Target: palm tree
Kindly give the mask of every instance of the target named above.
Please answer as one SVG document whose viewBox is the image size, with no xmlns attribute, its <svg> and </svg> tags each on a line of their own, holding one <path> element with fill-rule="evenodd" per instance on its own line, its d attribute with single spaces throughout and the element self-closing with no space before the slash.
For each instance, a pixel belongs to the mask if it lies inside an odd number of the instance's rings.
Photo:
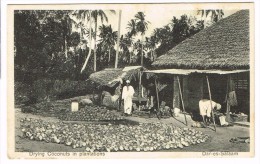
<svg viewBox="0 0 260 164">
<path fill-rule="evenodd" d="M 115 44 L 117 36 L 117 32 L 112 30 L 111 24 L 107 26 L 103 25 L 99 27 L 99 31 L 100 31 L 99 37 L 101 38 L 101 43 L 102 47 L 106 50 L 108 50 L 109 57 L 108 58 L 108 62 L 110 62 L 111 58 L 111 49 Z"/>
<path fill-rule="evenodd" d="M 101 22 L 103 23 L 104 19 L 107 23 L 108 22 L 108 18 L 104 11 L 102 10 L 93 10 L 91 13 L 91 18 L 93 18 L 94 22 L 95 35 L 94 36 L 94 73 L 96 70 L 96 48 L 97 50 L 96 46 L 97 44 L 96 45 L 97 32 L 97 28 L 98 18 L 100 17 Z M 113 10 L 108 10 L 112 13 L 115 14 L 115 11 Z"/>
<path fill-rule="evenodd" d="M 205 14 L 206 18 L 211 12 L 211 20 L 213 20 L 215 22 L 219 21 L 224 15 L 224 13 L 222 9 L 219 9 L 215 10 L 198 10 L 198 15 L 201 13 L 202 18 Z"/>
<path fill-rule="evenodd" d="M 81 72 L 82 73 L 85 69 L 91 54 L 91 50 L 92 36 L 92 27 L 91 29 L 92 23 L 91 14 L 91 10 L 78 10 L 74 12 L 73 15 L 77 17 L 76 18 L 82 22 L 82 24 L 80 25 L 85 26 L 88 22 L 89 24 L 89 49 L 87 57 L 82 67 Z M 81 33 L 82 35 L 82 30 Z M 87 42 L 86 43 L 87 45 Z"/>
<path fill-rule="evenodd" d="M 145 16 L 143 12 L 138 12 L 135 16 L 136 27 L 136 31 L 141 34 L 142 38 L 141 45 L 142 45 L 141 56 L 141 64 L 143 67 L 143 43 L 145 32 L 146 32 L 148 28 L 148 24 L 149 22 L 145 20 Z"/>
<path fill-rule="evenodd" d="M 129 53 L 129 65 L 131 63 L 132 55 L 134 50 L 133 45 L 134 42 L 132 41 L 134 40 L 133 36 L 129 33 L 125 34 L 125 40 L 124 41 L 128 49 Z"/>
<path fill-rule="evenodd" d="M 132 55 L 130 51 L 130 58 L 129 63 L 131 63 L 131 59 L 134 52 L 134 45 L 133 40 L 135 39 L 132 37 L 137 35 L 136 22 L 134 19 L 132 19 L 128 22 L 127 26 L 128 32 L 125 36 L 125 38 L 127 38 L 129 44 L 129 48 L 132 48 Z"/>
<path fill-rule="evenodd" d="M 133 46 L 136 51 L 137 55 L 139 54 L 143 54 L 143 47 L 142 42 L 139 38 L 133 45 Z"/>
<path fill-rule="evenodd" d="M 127 60 L 130 65 L 132 57 L 133 50 L 134 49 L 133 46 L 134 46 L 133 42 L 133 38 L 131 37 L 130 36 L 129 31 L 128 33 L 123 36 L 123 35 L 121 36 L 120 41 L 120 45 L 119 45 L 122 50 L 123 50 L 123 54 L 128 55 L 129 55 L 129 60 Z M 131 48 L 132 50 L 130 50 Z"/>
<path fill-rule="evenodd" d="M 120 38 L 121 24 L 121 18 L 122 10 L 119 10 L 119 14 L 118 27 L 118 31 L 117 44 L 116 53 L 115 64 L 115 68 L 117 68 L 118 64 L 118 58 L 119 52 L 120 40 L 119 36 Z"/>
<path fill-rule="evenodd" d="M 70 12 L 72 11 L 64 11 L 64 14 L 61 20 L 62 22 L 63 27 L 64 31 L 63 30 L 64 34 L 63 32 L 64 42 L 64 49 L 65 57 L 67 60 L 68 56 L 68 40 L 72 30 L 72 26 L 73 22 L 69 15 L 70 15 Z"/>
<path fill-rule="evenodd" d="M 149 38 L 146 37 L 146 42 L 145 47 L 148 49 L 150 49 L 151 57 L 150 58 L 153 62 L 154 60 L 156 57 L 155 58 L 155 53 L 154 52 L 158 41 L 156 37 L 157 36 L 152 36 Z"/>
<path fill-rule="evenodd" d="M 62 27 L 62 35 L 64 42 L 62 46 L 65 56 L 66 60 L 68 57 L 68 43 L 69 37 L 72 31 L 72 26 L 74 23 L 74 22 L 70 17 L 72 11 L 68 10 L 49 10 L 51 11 L 47 11 L 31 12 L 33 13 L 37 13 L 37 17 L 41 22 L 41 24 L 45 24 L 49 18 L 53 18 L 54 22 L 60 22 Z"/>
<path fill-rule="evenodd" d="M 137 34 L 136 23 L 134 19 L 132 19 L 128 22 L 127 26 L 128 32 L 128 36 L 131 37 L 136 35 Z"/>
</svg>

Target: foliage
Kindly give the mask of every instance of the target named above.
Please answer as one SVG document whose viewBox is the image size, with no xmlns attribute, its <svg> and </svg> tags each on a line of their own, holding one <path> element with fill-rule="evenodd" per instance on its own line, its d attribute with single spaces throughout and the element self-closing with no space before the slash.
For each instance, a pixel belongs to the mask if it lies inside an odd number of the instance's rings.
<svg viewBox="0 0 260 164">
<path fill-rule="evenodd" d="M 224 13 L 222 9 L 218 9 L 214 10 L 198 10 L 198 14 L 201 14 L 202 18 L 204 15 L 207 17 L 211 14 L 211 20 L 215 22 L 219 21 L 224 15 Z"/>
<path fill-rule="evenodd" d="M 204 21 L 197 21 L 196 19 L 188 18 L 187 15 L 182 15 L 180 19 L 175 18 L 174 16 L 170 23 L 170 24 L 163 27 L 164 28 L 159 28 L 155 29 L 152 37 L 153 37 L 157 38 L 155 40 L 160 44 L 158 48 L 155 50 L 157 55 L 158 56 L 162 55 L 187 38 L 195 34 L 204 28 Z"/>
<path fill-rule="evenodd" d="M 96 71 L 109 67 L 113 67 L 116 52 L 115 47 L 117 37 L 117 31 L 113 31 L 111 25 L 97 25 L 99 18 L 101 21 L 108 21 L 105 11 L 99 10 L 79 10 L 75 11 L 65 10 L 16 10 L 14 14 L 14 44 L 15 82 L 21 82 L 27 86 L 28 95 L 32 98 L 38 94 L 42 94 L 46 96 L 47 92 L 43 91 L 36 92 L 35 87 L 46 87 L 36 83 L 46 78 L 51 81 L 60 80 L 68 80 L 73 81 L 86 80 L 90 74 L 94 71 L 94 63 L 96 63 Z M 138 12 L 133 19 L 129 21 L 127 27 L 128 33 L 120 37 L 119 67 L 123 67 L 129 65 L 139 65 L 141 62 L 142 53 L 144 58 L 143 61 L 144 66 L 149 67 L 156 57 L 163 54 L 185 39 L 193 35 L 204 28 L 204 22 L 192 18 L 188 18 L 185 14 L 178 20 L 175 16 L 168 25 L 155 29 L 152 36 L 144 38 L 144 35 L 148 28 L 148 23 L 143 12 Z M 90 60 L 81 74 L 81 71 L 88 56 Z M 94 52 L 92 52 L 90 46 L 93 38 L 95 45 Z M 139 34 L 142 36 L 143 42 L 133 37 Z M 109 10 L 110 13 L 115 13 L 115 10 Z M 96 54 L 96 58 L 89 57 Z"/>
<path fill-rule="evenodd" d="M 78 81 L 64 80 L 60 80 L 40 79 L 42 80 L 38 80 L 34 81 L 32 85 L 25 84 L 20 82 L 15 82 L 15 104 L 20 104 L 20 103 L 28 105 L 31 104 L 44 101 L 60 99 L 69 98 L 76 96 L 84 95 L 93 93 L 93 90 L 95 93 L 95 86 L 89 81 Z"/>
</svg>

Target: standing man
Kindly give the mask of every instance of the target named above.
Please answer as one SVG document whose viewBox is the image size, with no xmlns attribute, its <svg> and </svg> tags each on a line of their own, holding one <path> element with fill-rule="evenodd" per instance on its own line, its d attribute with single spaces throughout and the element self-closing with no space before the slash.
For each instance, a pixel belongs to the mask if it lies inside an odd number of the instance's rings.
<svg viewBox="0 0 260 164">
<path fill-rule="evenodd" d="M 122 98 L 124 101 L 124 114 L 127 115 L 131 115 L 132 109 L 132 99 L 135 92 L 133 88 L 130 84 L 130 81 L 128 80 L 126 80 L 126 86 L 123 87 Z"/>
</svg>

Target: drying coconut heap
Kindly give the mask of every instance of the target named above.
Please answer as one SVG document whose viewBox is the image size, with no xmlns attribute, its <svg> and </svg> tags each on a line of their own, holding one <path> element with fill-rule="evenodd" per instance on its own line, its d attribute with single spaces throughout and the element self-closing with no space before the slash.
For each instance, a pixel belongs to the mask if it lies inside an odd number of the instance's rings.
<svg viewBox="0 0 260 164">
<path fill-rule="evenodd" d="M 58 118 L 62 120 L 69 121 L 99 121 L 122 120 L 123 118 L 119 113 L 115 111 L 109 110 L 105 107 L 95 106 L 85 106 L 87 107 L 83 108 L 76 112 L 67 112 L 59 116 Z"/>
<path fill-rule="evenodd" d="M 76 112 L 71 112 L 70 107 L 71 109 L 71 104 L 72 100 L 80 102 L 80 100 L 85 98 L 85 96 L 80 96 L 82 97 L 77 97 L 69 99 L 59 100 L 46 103 L 47 102 L 43 102 L 32 105 L 31 106 L 23 107 L 22 110 L 26 112 L 26 111 L 37 115 L 41 115 L 47 117 L 56 117 L 62 120 L 67 121 L 96 121 L 117 120 L 121 120 L 123 119 L 120 113 L 114 110 L 108 110 L 106 107 L 93 105 L 84 105 L 84 107 L 80 108 L 80 110 Z"/>
<path fill-rule="evenodd" d="M 202 132 L 187 128 L 180 128 L 170 124 L 157 123 L 155 124 L 150 123 L 140 124 L 135 126 L 131 125 L 114 125 L 110 124 L 106 125 L 96 124 L 71 124 L 73 123 L 66 124 L 62 122 L 45 122 L 41 120 L 35 120 L 27 118 L 27 119 L 21 121 L 21 130 L 23 133 L 23 137 L 33 140 L 49 142 L 60 144 L 64 144 L 73 148 L 84 148 L 87 152 L 102 151 L 112 152 L 121 151 L 152 151 L 167 150 L 185 147 L 205 142 L 209 139 L 209 135 L 202 134 Z"/>
<path fill-rule="evenodd" d="M 28 106 L 22 107 L 22 111 L 44 116 L 49 117 L 56 117 L 65 112 L 70 110 L 71 106 L 71 102 L 74 101 L 78 101 L 78 102 L 82 99 L 86 98 L 86 96 L 78 96 L 80 97 L 76 97 L 68 99 L 59 100 L 47 102 L 45 101 L 35 104 Z"/>
</svg>

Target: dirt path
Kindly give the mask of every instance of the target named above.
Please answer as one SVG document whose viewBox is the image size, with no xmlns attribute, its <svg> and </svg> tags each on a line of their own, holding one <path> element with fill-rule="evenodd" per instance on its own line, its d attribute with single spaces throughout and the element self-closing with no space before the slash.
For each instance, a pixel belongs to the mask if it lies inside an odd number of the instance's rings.
<svg viewBox="0 0 260 164">
<path fill-rule="evenodd" d="M 237 126 L 236 125 L 231 127 L 219 127 L 216 132 L 208 128 L 196 128 L 206 134 L 210 135 L 211 139 L 207 142 L 196 145 L 189 146 L 182 149 L 175 149 L 170 151 L 185 152 L 201 152 L 208 151 L 212 152 L 217 151 L 240 152 L 249 152 L 249 144 L 245 143 L 233 143 L 229 142 L 230 139 L 236 137 L 249 137 L 249 128 L 245 127 Z M 21 113 L 19 109 L 17 109 L 15 114 L 16 122 L 16 128 L 15 126 L 16 134 L 16 138 L 15 143 L 16 151 L 23 152 L 47 152 L 51 151 L 60 152 L 80 152 L 85 150 L 82 148 L 78 148 L 74 149 L 68 146 L 60 144 L 49 143 L 29 140 L 19 137 L 21 136 L 21 132 L 19 128 L 20 124 L 20 119 L 25 118 L 29 118 L 40 119 L 51 122 L 60 120 L 52 117 L 45 117 L 36 115 Z M 129 117 L 125 118 L 132 121 L 144 123 L 153 122 L 174 123 L 173 124 L 180 127 L 187 127 L 182 123 L 184 118 L 181 116 L 177 120 L 173 118 L 170 118 L 158 120 L 157 118 L 151 118 Z M 191 124 L 190 117 L 187 117 L 189 128 Z"/>
</svg>

